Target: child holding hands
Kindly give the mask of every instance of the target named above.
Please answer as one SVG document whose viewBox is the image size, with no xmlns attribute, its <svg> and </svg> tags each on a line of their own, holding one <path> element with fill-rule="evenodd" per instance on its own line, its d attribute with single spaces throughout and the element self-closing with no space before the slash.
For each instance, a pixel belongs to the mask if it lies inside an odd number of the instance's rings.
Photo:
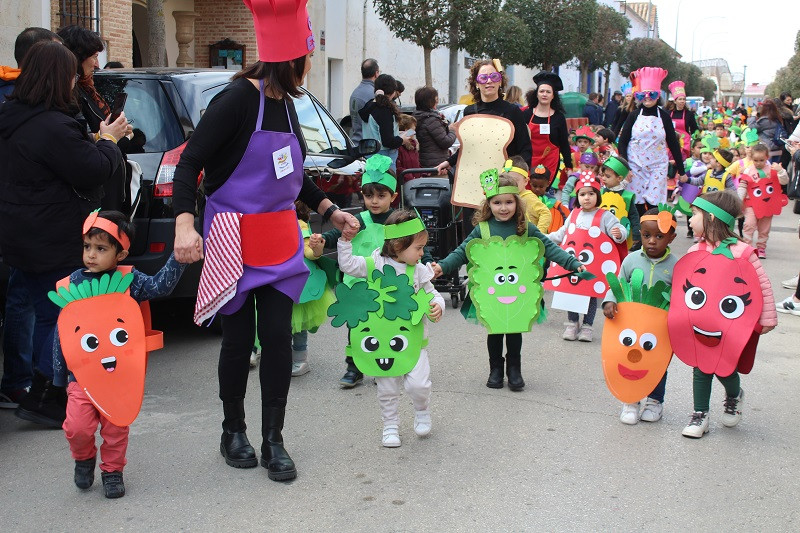
<svg viewBox="0 0 800 533">
<path fill-rule="evenodd" d="M 355 362 L 361 360 L 364 367 L 359 370 L 368 373 L 374 367 L 377 390 L 383 421 L 382 446 L 397 447 L 401 445 L 398 414 L 400 387 L 402 383 L 415 408 L 414 432 L 421 437 L 429 434 L 432 426 L 429 408 L 431 391 L 430 368 L 426 345 L 427 341 L 422 339 L 426 332 L 419 332 L 418 340 L 412 327 L 423 324 L 400 323 L 399 327 L 391 324 L 396 321 L 385 311 L 377 318 L 368 313 L 369 328 L 364 326 L 361 317 L 352 321 L 348 318 L 350 349 Z M 414 213 L 406 210 L 393 211 L 385 222 L 385 239 L 382 249 L 376 250 L 368 257 L 353 255 L 352 242 L 343 235 L 338 242 L 339 265 L 342 272 L 357 278 L 367 278 L 360 283 L 377 282 L 372 273 L 383 272 L 382 278 L 387 278 L 387 268 L 392 269 L 397 279 L 402 280 L 407 276 L 407 282 L 413 287 L 414 299 L 393 297 L 394 311 L 408 302 L 408 311 L 420 312 L 418 295 L 425 292 L 431 300 L 426 314 L 431 321 L 438 322 L 442 316 L 445 305 L 444 300 L 431 283 L 435 273 L 430 265 L 420 263 L 428 237 L 424 224 Z M 338 301 L 328 314 L 344 317 L 361 302 L 356 299 L 349 301 L 347 297 L 357 293 L 340 284 L 337 290 Z M 404 364 L 402 358 L 419 354 L 418 360 L 411 370 L 399 376 L 391 373 L 392 366 Z M 384 330 L 392 332 L 383 335 Z"/>
</svg>

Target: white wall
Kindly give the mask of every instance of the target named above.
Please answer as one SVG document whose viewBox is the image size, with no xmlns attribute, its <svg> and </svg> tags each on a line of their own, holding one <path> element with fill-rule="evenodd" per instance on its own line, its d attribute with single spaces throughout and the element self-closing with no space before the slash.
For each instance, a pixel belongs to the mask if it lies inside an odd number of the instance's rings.
<svg viewBox="0 0 800 533">
<path fill-rule="evenodd" d="M 0 10 L 0 65 L 15 67 L 17 66 L 14 56 L 14 45 L 17 35 L 28 27 L 39 27 L 50 28 L 50 5 L 48 0 L 8 0 L 2 2 L 2 10 Z"/>
</svg>

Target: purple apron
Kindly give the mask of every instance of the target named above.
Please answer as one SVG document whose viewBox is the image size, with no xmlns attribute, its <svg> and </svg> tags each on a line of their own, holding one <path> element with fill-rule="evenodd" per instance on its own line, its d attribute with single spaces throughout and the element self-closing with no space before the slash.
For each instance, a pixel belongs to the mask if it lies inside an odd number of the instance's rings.
<svg viewBox="0 0 800 533">
<path fill-rule="evenodd" d="M 242 214 L 241 227 L 243 275 L 238 279 L 235 296 L 218 310 L 227 316 L 240 309 L 251 289 L 267 285 L 271 285 L 297 302 L 310 272 L 303 262 L 303 240 L 297 220 L 294 204 L 303 185 L 303 157 L 299 142 L 294 133 L 287 106 L 286 110 L 289 121 L 290 133 L 262 130 L 265 97 L 261 80 L 260 85 L 260 102 L 256 126 L 244 155 L 236 168 L 224 184 L 207 198 L 202 236 L 207 240 L 213 219 L 218 213 L 233 212 Z M 279 169 L 286 174 L 278 177 Z"/>
</svg>

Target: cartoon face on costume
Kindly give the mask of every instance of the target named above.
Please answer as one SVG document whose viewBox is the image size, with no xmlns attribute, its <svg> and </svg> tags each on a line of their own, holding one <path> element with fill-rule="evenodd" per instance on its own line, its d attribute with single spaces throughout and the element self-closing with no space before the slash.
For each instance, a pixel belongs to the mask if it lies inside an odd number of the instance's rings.
<svg viewBox="0 0 800 533">
<path fill-rule="evenodd" d="M 667 325 L 667 314 L 666 310 L 635 302 L 621 302 L 617 304 L 618 313 L 613 320 L 607 320 L 603 326 L 602 345 L 602 363 L 607 386 L 614 396 L 626 403 L 637 402 L 648 395 L 661 380 L 671 360 L 672 352 Z"/>
<path fill-rule="evenodd" d="M 713 177 L 709 175 L 705 178 L 703 187 L 702 188 L 702 194 L 715 191 L 721 191 L 725 189 L 724 181 Z"/>
<path fill-rule="evenodd" d="M 350 330 L 350 342 L 346 350 L 362 373 L 378 377 L 392 377 L 407 374 L 416 366 L 422 349 L 428 343 L 424 338 L 424 328 L 421 319 L 429 310 L 433 295 L 421 290 L 415 292 L 409 278 L 413 273 L 413 266 L 407 269 L 408 273 L 397 274 L 392 266 L 386 264 L 382 271 L 376 270 L 368 257 L 368 275 L 366 279 L 358 280 L 350 286 L 342 282 L 334 289 L 338 300 L 328 308 L 328 315 L 333 317 L 332 326 L 338 327 L 346 324 Z"/>
<path fill-rule="evenodd" d="M 139 304 L 127 294 L 117 293 L 97 296 L 71 302 L 62 309 L 58 319 L 58 334 L 67 366 L 95 406 L 113 423 L 120 426 L 130 425 L 135 419 L 141 407 L 145 382 L 146 356 L 145 328 Z"/>
<path fill-rule="evenodd" d="M 788 204 L 788 197 L 782 191 L 777 175 L 773 174 L 768 177 L 756 181 L 748 176 L 747 181 L 748 191 L 747 206 L 752 208 L 757 218 L 761 218 L 779 215 L 783 207 Z"/>
<path fill-rule="evenodd" d="M 541 258 L 544 252 L 544 245 L 539 239 L 514 236 L 504 239 L 498 235 L 487 239 L 473 239 L 468 243 L 466 252 L 470 262 L 468 267 L 470 296 L 476 308 L 478 318 L 490 334 L 528 332 L 538 316 L 543 292 L 540 282 L 542 275 Z"/>
<path fill-rule="evenodd" d="M 350 330 L 350 344 L 346 349 L 346 353 L 353 358 L 354 363 L 361 372 L 367 375 L 379 377 L 398 376 L 409 373 L 417 364 L 423 345 L 424 329 L 421 323 L 413 325 L 410 320 L 403 320 L 385 321 L 376 314 L 371 314 L 367 321 Z"/>
<path fill-rule="evenodd" d="M 691 252 L 678 261 L 674 269 L 670 308 L 668 316 L 669 334 L 675 354 L 686 364 L 698 368 L 705 373 L 714 373 L 723 377 L 730 375 L 740 365 L 739 371 L 750 371 L 741 368 L 740 357 L 752 366 L 757 339 L 756 330 L 763 305 L 759 279 L 754 268 L 747 258 L 731 258 L 726 256 L 730 251 L 718 249 L 711 253 L 705 250 Z"/>
<path fill-rule="evenodd" d="M 612 191 L 607 191 L 602 194 L 600 208 L 611 212 L 619 220 L 621 220 L 628 217 L 627 205 L 622 195 Z"/>
<path fill-rule="evenodd" d="M 609 288 L 605 276 L 608 272 L 617 273 L 621 262 L 618 248 L 615 244 L 598 226 L 594 225 L 587 230 L 577 228 L 574 222 L 570 221 L 560 248 L 578 259 L 595 278 L 588 280 L 582 279 L 575 275 L 549 280 L 544 285 L 545 290 L 549 290 L 592 297 L 603 297 Z M 553 261 L 548 271 L 548 277 L 555 277 L 568 273 L 565 269 Z"/>
</svg>

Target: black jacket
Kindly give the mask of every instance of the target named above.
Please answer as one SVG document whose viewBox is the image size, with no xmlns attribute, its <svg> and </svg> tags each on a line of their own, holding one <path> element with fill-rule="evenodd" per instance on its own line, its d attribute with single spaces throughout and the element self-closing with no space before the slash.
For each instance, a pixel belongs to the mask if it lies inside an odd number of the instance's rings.
<svg viewBox="0 0 800 533">
<path fill-rule="evenodd" d="M 421 110 L 417 109 L 413 115 L 417 122 L 416 134 L 419 145 L 419 158 L 421 167 L 435 167 L 449 158 L 449 149 L 456 140 L 456 132 L 448 130 L 448 124 L 440 112 L 433 110 Z"/>
<path fill-rule="evenodd" d="M 82 223 L 87 214 L 100 206 L 103 185 L 122 165 L 121 152 L 113 141 L 101 140 L 96 143 L 89 139 L 84 127 L 68 114 L 41 106 L 32 107 L 13 100 L 0 105 L 0 243 L 5 264 L 30 272 L 45 272 L 68 267 L 77 268 L 82 264 Z"/>
</svg>

